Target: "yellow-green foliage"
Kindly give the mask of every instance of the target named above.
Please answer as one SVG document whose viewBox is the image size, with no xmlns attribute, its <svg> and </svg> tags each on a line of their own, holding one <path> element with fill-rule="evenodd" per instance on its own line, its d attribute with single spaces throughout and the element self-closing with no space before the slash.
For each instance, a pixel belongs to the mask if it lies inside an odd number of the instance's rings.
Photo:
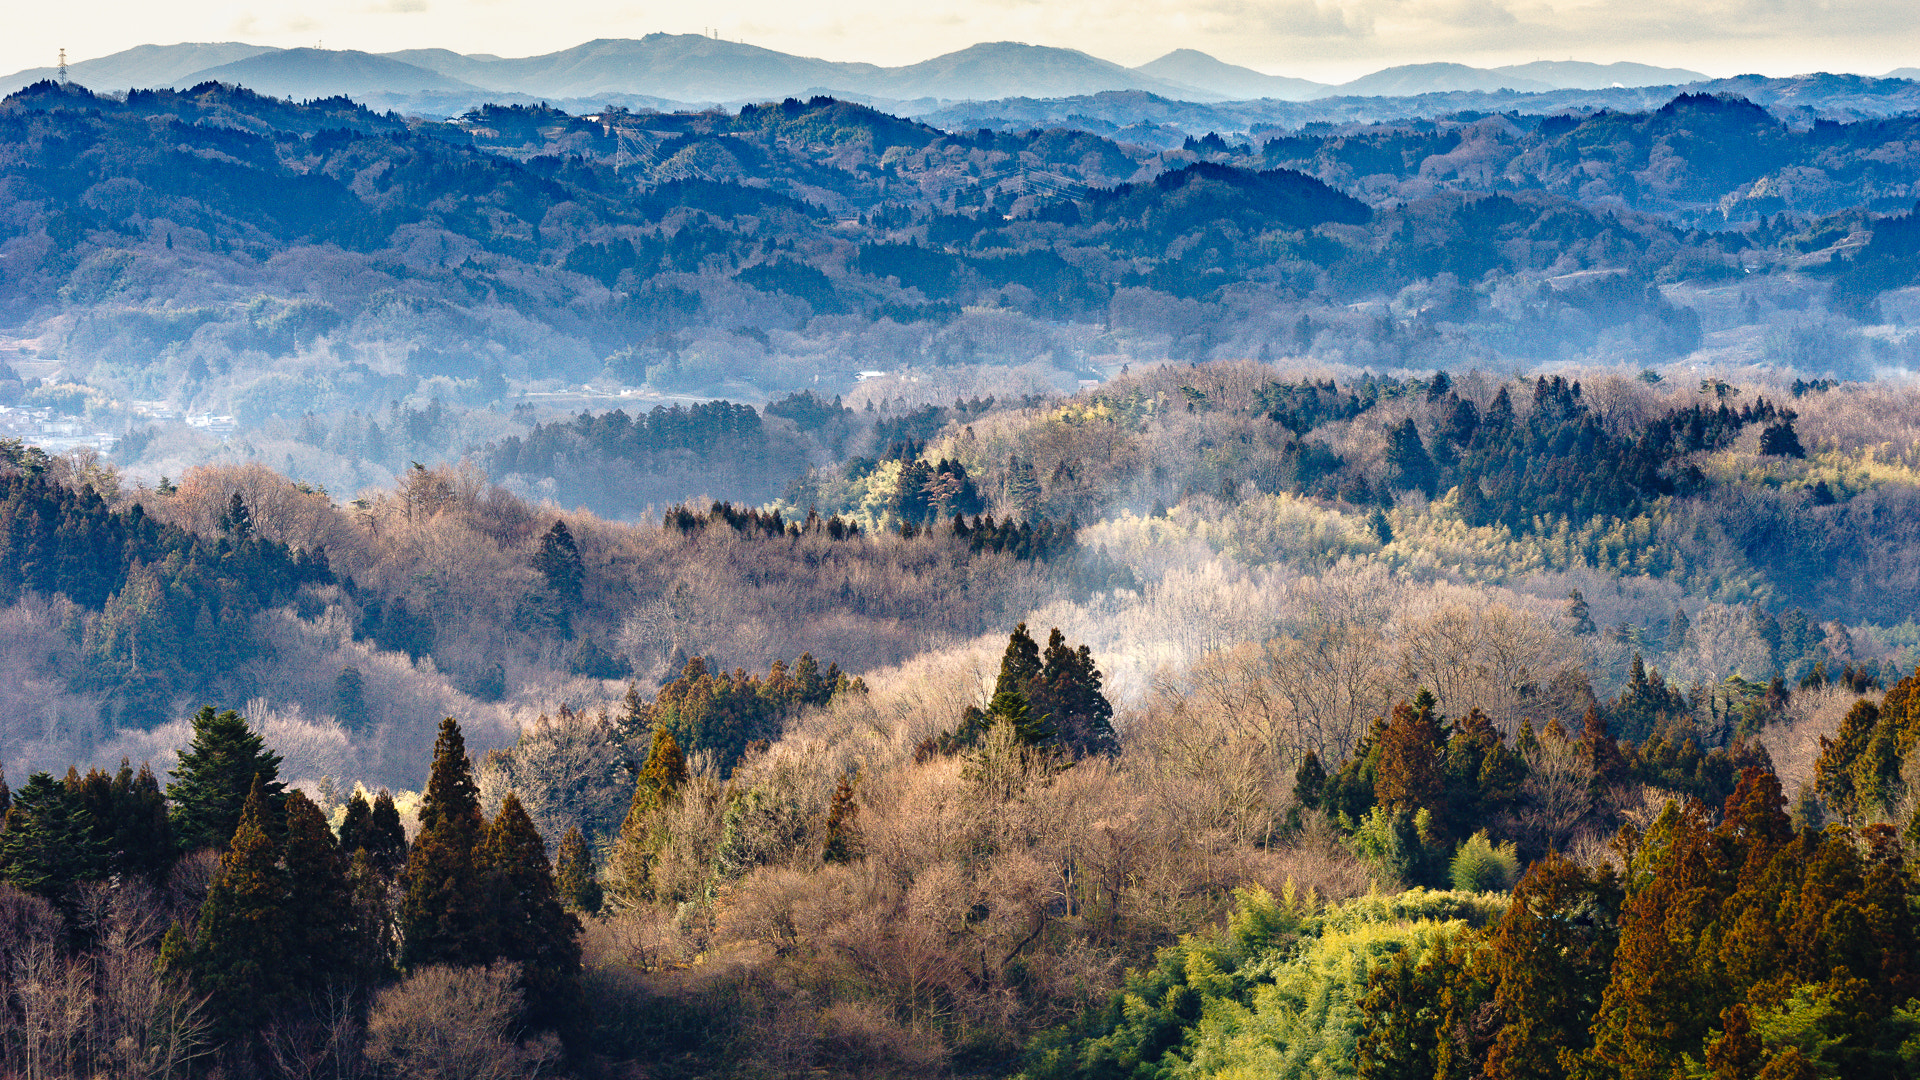
<svg viewBox="0 0 1920 1080">
<path fill-rule="evenodd" d="M 1210 1002 L 1188 1040 L 1188 1060 L 1170 1072 L 1174 1077 L 1237 1080 L 1354 1076 L 1363 1018 L 1358 1008 L 1371 971 L 1404 950 L 1417 959 L 1445 939 L 1467 928 L 1458 920 L 1377 921 L 1357 920 L 1351 928 L 1330 927 L 1290 956 L 1276 956 L 1247 970 L 1249 979 L 1271 978 L 1271 982 L 1256 985 L 1247 1003 L 1219 997 Z"/>
<path fill-rule="evenodd" d="M 1279 898 L 1257 888 L 1238 891 L 1238 906 L 1224 935 L 1188 940 L 1160 952 L 1153 966 L 1132 974 L 1111 1003 L 1035 1040 L 1023 1076 L 1032 1080 L 1075 1077 L 1189 1077 L 1302 1078 L 1354 1076 L 1363 1021 L 1358 1008 L 1372 971 L 1404 951 L 1418 959 L 1441 943 L 1495 921 L 1504 913 L 1507 896 L 1416 889 L 1396 894 L 1375 894 L 1323 908 L 1288 888 Z"/>
</svg>

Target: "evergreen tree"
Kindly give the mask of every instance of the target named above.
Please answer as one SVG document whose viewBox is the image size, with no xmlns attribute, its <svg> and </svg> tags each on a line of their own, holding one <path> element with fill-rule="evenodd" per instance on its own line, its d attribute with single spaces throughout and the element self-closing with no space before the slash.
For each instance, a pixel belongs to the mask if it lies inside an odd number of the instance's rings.
<svg viewBox="0 0 1920 1080">
<path fill-rule="evenodd" d="M 349 859 L 341 850 L 318 807 L 297 790 L 287 797 L 283 854 L 286 890 L 285 916 L 288 934 L 286 979 L 309 994 L 351 972 L 343 970 L 341 959 L 352 952 L 355 915 L 349 880 Z"/>
<path fill-rule="evenodd" d="M 1486 1062 L 1487 1080 L 1560 1080 L 1568 1075 L 1566 1063 L 1582 1054 L 1590 1041 L 1589 1031 L 1612 967 L 1621 894 L 1610 869 L 1593 876 L 1557 853 L 1551 851 L 1525 873 L 1501 921 L 1490 935 L 1481 963 L 1495 987 L 1493 999 L 1499 1026 Z"/>
<path fill-rule="evenodd" d="M 1569 594 L 1566 614 L 1576 635 L 1591 635 L 1597 632 L 1597 627 L 1591 616 L 1589 606 L 1582 593 L 1576 589 Z"/>
<path fill-rule="evenodd" d="M 1060 629 L 1052 629 L 1039 674 L 1030 682 L 1030 694 L 1040 727 L 1051 729 L 1064 747 L 1077 756 L 1095 753 L 1110 754 L 1119 752 L 1119 743 L 1111 724 L 1112 707 L 1102 692 L 1102 676 L 1085 644 L 1074 650 L 1068 646 Z"/>
<path fill-rule="evenodd" d="M 340 847 L 350 860 L 356 852 L 368 849 L 371 828 L 372 808 L 362 789 L 356 788 L 347 803 L 338 835 Z"/>
<path fill-rule="evenodd" d="M 288 895 L 279 844 L 274 840 L 273 812 L 263 775 L 259 773 L 244 803 L 240 821 L 222 858 L 221 869 L 203 904 L 192 941 L 175 962 L 199 992 L 206 995 L 216 1039 L 239 1055 L 251 1046 L 252 1038 L 288 995 L 290 984 Z"/>
<path fill-rule="evenodd" d="M 377 795 L 373 803 L 363 844 L 376 870 L 389 879 L 393 879 L 408 862 L 409 848 L 404 828 L 392 795 L 384 787 Z"/>
<path fill-rule="evenodd" d="M 257 777 L 276 820 L 284 795 L 284 785 L 277 779 L 280 757 L 268 750 L 260 736 L 251 731 L 243 717 L 231 710 L 218 713 L 206 705 L 193 718 L 193 735 L 188 747 L 182 751 L 166 793 L 172 805 L 172 828 L 183 850 L 223 846 L 235 835 L 245 803 Z"/>
<path fill-rule="evenodd" d="M 604 902 L 603 890 L 598 880 L 593 855 L 579 826 L 570 826 L 562 839 L 555 875 L 560 896 L 569 907 L 589 915 L 598 914 Z"/>
<path fill-rule="evenodd" d="M 630 824 L 637 817 L 649 816 L 665 805 L 688 779 L 685 756 L 671 732 L 664 729 L 655 729 L 649 754 L 640 771 L 626 819 Z"/>
<path fill-rule="evenodd" d="M 253 535 L 254 528 L 250 512 L 241 494 L 237 491 L 232 493 L 225 510 L 216 524 L 220 529 L 231 533 L 236 541 L 244 541 Z"/>
<path fill-rule="evenodd" d="M 356 733 L 363 732 L 369 724 L 363 677 L 358 667 L 349 665 L 342 668 L 335 681 L 333 691 L 335 716 L 346 730 Z"/>
<path fill-rule="evenodd" d="M 584 565 L 573 537 L 563 520 L 556 520 L 552 527 L 542 536 L 539 550 L 534 558 L 534 566 L 543 576 L 548 587 L 556 596 L 563 612 L 571 612 L 583 602 Z"/>
<path fill-rule="evenodd" d="M 1690 622 L 1684 610 L 1676 609 L 1670 621 L 1668 634 L 1665 643 L 1665 651 L 1671 656 L 1681 651 L 1688 645 L 1691 628 Z M 1673 661 L 1669 658 L 1668 665 L 1670 671 L 1673 667 Z"/>
<path fill-rule="evenodd" d="M 1412 419 L 1408 418 L 1389 431 L 1386 455 L 1388 487 L 1417 489 L 1430 498 L 1436 493 L 1438 483 L 1438 471 Z"/>
<path fill-rule="evenodd" d="M 1377 744 L 1378 758 L 1374 780 L 1375 794 L 1381 805 L 1410 812 L 1426 809 L 1444 808 L 1448 791 L 1445 763 L 1447 733 L 1443 720 L 1436 715 L 1433 696 L 1423 688 L 1412 705 L 1404 703 L 1396 707 Z"/>
<path fill-rule="evenodd" d="M 66 905 L 71 887 L 78 882 L 97 879 L 107 870 L 107 853 L 97 838 L 92 816 L 66 784 L 41 771 L 32 775 L 27 785 L 13 795 L 0 838 L 0 875 L 17 888 Z"/>
<path fill-rule="evenodd" d="M 117 773 L 110 776 L 102 770 L 92 770 L 83 778 L 70 776 L 67 786 L 71 797 L 87 811 L 96 847 L 104 854 L 106 873 L 119 877 L 138 875 L 157 884 L 172 865 L 175 849 L 165 799 L 151 770 L 144 764 L 137 775 L 124 758 Z"/>
<path fill-rule="evenodd" d="M 654 857 L 665 840 L 660 819 L 689 777 L 685 758 L 671 732 L 656 726 L 651 750 L 640 772 L 629 808 L 614 845 L 610 869 L 610 878 L 615 899 L 629 907 L 654 898 L 652 871 Z"/>
<path fill-rule="evenodd" d="M 398 916 L 401 968 L 410 970 L 431 964 L 466 965 L 487 963 L 490 955 L 477 857 L 484 829 L 476 788 L 458 724 L 449 716 L 441 723 L 430 776 L 419 814 L 421 828 L 408 856 L 405 891 Z"/>
<path fill-rule="evenodd" d="M 994 691 L 996 697 L 1004 692 L 1013 691 L 1027 696 L 1031 684 L 1042 672 L 1043 667 L 1039 647 L 1029 633 L 1023 621 L 1011 632 L 1002 660 Z"/>
<path fill-rule="evenodd" d="M 485 903 L 488 958 L 519 964 L 528 1025 L 535 1029 L 557 1031 L 570 1038 L 580 1035 L 585 1004 L 580 985 L 580 922 L 563 907 L 542 839 L 515 794 L 509 790 L 489 827 L 479 857 Z"/>
</svg>

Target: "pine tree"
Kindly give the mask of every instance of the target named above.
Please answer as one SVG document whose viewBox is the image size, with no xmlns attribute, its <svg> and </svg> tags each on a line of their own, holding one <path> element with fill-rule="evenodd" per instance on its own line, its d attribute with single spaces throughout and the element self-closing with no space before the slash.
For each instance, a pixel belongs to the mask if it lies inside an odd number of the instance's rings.
<svg viewBox="0 0 1920 1080">
<path fill-rule="evenodd" d="M 206 995 L 217 1041 L 243 1050 L 289 992 L 287 885 L 281 863 L 282 848 L 274 839 L 274 813 L 263 776 L 258 776 L 243 806 L 240 822 L 223 856 L 220 871 L 201 908 L 197 929 L 177 963 L 199 992 Z"/>
<path fill-rule="evenodd" d="M 598 914 L 604 902 L 604 894 L 598 880 L 593 856 L 579 827 L 571 826 L 563 836 L 555 876 L 560 895 L 567 905 L 588 915 Z"/>
<path fill-rule="evenodd" d="M 275 818 L 284 799 L 284 785 L 277 780 L 280 757 L 265 748 L 262 738 L 249 729 L 245 720 L 231 709 L 217 714 L 211 706 L 205 706 L 193 718 L 193 735 L 188 747 L 183 750 L 166 793 L 172 805 L 173 830 L 183 850 L 224 847 L 236 832 L 245 803 L 257 777 Z"/>
<path fill-rule="evenodd" d="M 580 985 L 580 921 L 563 907 L 542 840 L 515 793 L 510 791 L 504 798 L 479 853 L 487 922 L 485 938 L 492 958 L 519 964 L 528 1025 L 536 1029 L 558 1031 L 570 1038 L 578 1035 L 585 1007 Z"/>
<path fill-rule="evenodd" d="M 1676 609 L 1669 626 L 1669 630 L 1665 643 L 1665 651 L 1671 656 L 1682 651 L 1688 645 L 1691 628 L 1690 622 L 1684 610 Z M 1670 658 L 1668 665 L 1670 671 L 1674 665 Z"/>
<path fill-rule="evenodd" d="M 1435 494 L 1438 483 L 1438 472 L 1412 419 L 1407 417 L 1399 426 L 1389 429 L 1386 453 L 1387 479 L 1389 487 L 1417 489 L 1429 497 Z"/>
<path fill-rule="evenodd" d="M 1591 770 L 1593 790 L 1597 794 L 1625 779 L 1627 766 L 1618 744 L 1612 737 L 1605 720 L 1597 708 L 1590 705 L 1585 714 L 1577 746 L 1579 758 L 1583 766 Z"/>
<path fill-rule="evenodd" d="M 1039 674 L 1028 683 L 1039 726 L 1053 731 L 1062 745 L 1076 755 L 1117 753 L 1120 745 L 1111 725 L 1112 708 L 1102 691 L 1102 677 L 1087 646 L 1082 645 L 1076 651 L 1068 646 L 1060 629 L 1052 629 Z"/>
<path fill-rule="evenodd" d="M 1572 624 L 1573 632 L 1578 635 L 1591 635 L 1597 632 L 1597 626 L 1592 619 L 1589 606 L 1582 593 L 1577 589 L 1570 592 L 1566 611 L 1567 617 Z"/>
<path fill-rule="evenodd" d="M 614 898 L 629 907 L 653 899 L 652 867 L 654 858 L 664 840 L 660 818 L 689 778 L 685 758 L 671 732 L 657 727 L 654 732 L 652 748 L 640 772 L 628 811 L 615 842 L 609 869 Z"/>
<path fill-rule="evenodd" d="M 638 816 L 644 817 L 652 814 L 667 803 L 688 778 L 685 756 L 671 732 L 657 727 L 654 732 L 650 752 L 640 771 L 626 821 L 631 822 Z"/>
<path fill-rule="evenodd" d="M 563 612 L 570 612 L 583 602 L 584 565 L 573 537 L 563 520 L 556 520 L 554 524 L 542 537 L 539 550 L 534 559 L 534 566 L 543 576 L 548 587 L 557 597 Z"/>
<path fill-rule="evenodd" d="M 1621 893 L 1610 869 L 1593 876 L 1557 853 L 1551 852 L 1527 871 L 1501 921 L 1488 937 L 1488 948 L 1480 960 L 1495 988 L 1493 1000 L 1499 1027 L 1487 1059 L 1486 1076 L 1491 1080 L 1558 1080 L 1567 1075 L 1566 1063 L 1584 1052 L 1591 1039 L 1588 1032 L 1609 979 L 1617 937 Z"/>
<path fill-rule="evenodd" d="M 408 862 L 409 847 L 397 807 L 389 790 L 382 788 L 373 802 L 367 829 L 363 842 L 375 869 L 389 879 L 393 879 Z"/>
<path fill-rule="evenodd" d="M 333 692 L 335 717 L 348 732 L 358 733 L 364 731 L 369 723 L 363 676 L 357 667 L 349 665 L 342 668 L 335 681 Z"/>
<path fill-rule="evenodd" d="M 123 877 L 137 875 L 158 883 L 172 864 L 175 851 L 165 800 L 150 769 L 144 764 L 137 775 L 124 758 L 117 773 L 110 776 L 102 770 L 92 770 L 83 778 L 70 776 L 67 786 L 70 796 L 88 813 L 95 846 L 104 854 L 106 873 Z"/>
<path fill-rule="evenodd" d="M 338 835 L 340 847 L 349 859 L 357 852 L 368 848 L 372 813 L 371 805 L 367 799 L 364 790 L 357 787 L 347 802 Z"/>
<path fill-rule="evenodd" d="M 1027 696 L 1031 682 L 1041 674 L 1043 668 L 1039 647 L 1028 632 L 1026 624 L 1022 622 L 1011 632 L 1002 660 L 994 691 L 995 697 L 1004 692 L 1013 691 Z"/>
<path fill-rule="evenodd" d="M 236 491 L 231 494 L 226 509 L 216 524 L 220 529 L 231 533 L 236 541 L 244 541 L 253 535 L 254 528 L 250 512 L 241 494 Z"/>
<path fill-rule="evenodd" d="M 92 816 L 65 783 L 44 772 L 32 774 L 27 785 L 13 795 L 0 838 L 0 874 L 15 887 L 65 905 L 73 884 L 99 878 L 107 869 L 107 853 L 96 836 Z"/>
<path fill-rule="evenodd" d="M 341 977 L 341 958 L 351 953 L 355 917 L 348 877 L 349 865 L 318 807 L 297 790 L 287 798 L 283 856 L 286 879 L 287 977 L 294 986 L 311 992 Z"/>
<path fill-rule="evenodd" d="M 430 777 L 419 815 L 421 828 L 407 859 L 406 891 L 398 914 L 401 968 L 410 970 L 431 964 L 465 965 L 486 963 L 490 955 L 477 856 L 483 836 L 483 823 L 464 741 L 457 722 L 448 716 L 440 725 Z"/>
<path fill-rule="evenodd" d="M 1423 689 L 1415 705 L 1402 704 L 1396 707 L 1377 744 L 1379 757 L 1374 778 L 1375 795 L 1383 806 L 1409 811 L 1444 809 L 1447 793 L 1447 779 L 1444 771 L 1447 733 L 1442 719 L 1436 715 L 1431 695 Z"/>
</svg>

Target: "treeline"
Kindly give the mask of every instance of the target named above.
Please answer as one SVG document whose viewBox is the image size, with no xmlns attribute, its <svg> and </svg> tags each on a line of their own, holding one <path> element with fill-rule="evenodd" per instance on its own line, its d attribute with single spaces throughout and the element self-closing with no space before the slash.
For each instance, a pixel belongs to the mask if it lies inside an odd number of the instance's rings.
<svg viewBox="0 0 1920 1080">
<path fill-rule="evenodd" d="M 1168 949 L 1105 1007 L 1036 1042 L 1024 1075 L 1031 1077 L 1147 1077 L 1173 1070 L 1208 1076 L 1253 1068 L 1268 1076 L 1664 1077 L 1686 1069 L 1728 1076 L 1913 1075 L 1918 1067 L 1910 1034 L 1920 1012 L 1907 956 L 1914 940 L 1913 884 L 1893 830 L 1826 830 L 1790 820 L 1778 782 L 1764 767 L 1748 767 L 1723 806 L 1671 803 L 1647 826 L 1622 830 L 1615 860 L 1591 869 L 1552 852 L 1531 866 L 1510 897 L 1411 892 L 1386 904 L 1372 898 L 1322 911 L 1295 895 L 1245 894 L 1228 933 Z"/>
<path fill-rule="evenodd" d="M 1712 379 L 1678 385 L 1655 374 L 1501 379 L 1474 372 L 1407 379 L 1366 375 L 1344 380 L 1278 378 L 1263 364 L 1170 365 L 1120 376 L 1095 391 L 1045 410 L 949 425 L 918 454 L 929 465 L 954 461 L 997 510 L 1062 520 L 1176 517 L 1215 547 L 1254 561 L 1274 557 L 1297 539 L 1272 531 L 1276 514 L 1338 523 L 1341 536 L 1312 539 L 1334 558 L 1364 550 L 1394 565 L 1471 562 L 1486 577 L 1583 569 L 1676 582 L 1690 593 L 1854 622 L 1900 623 L 1903 609 L 1886 592 L 1901 576 L 1876 570 L 1904 561 L 1904 538 L 1917 527 L 1905 474 L 1873 474 L 1873 422 L 1862 402 L 1874 393 L 1865 383 L 1828 387 L 1802 381 L 1798 397 Z M 869 502 L 900 475 L 883 464 L 862 475 L 849 464 L 794 488 L 838 512 Z M 1765 679 L 1772 666 L 1746 672 Z"/>
<path fill-rule="evenodd" d="M 279 780 L 280 759 L 236 713 L 201 709 L 164 796 L 150 770 L 54 778 L 38 772 L 9 802 L 0 836 L 0 895 L 10 932 L 0 944 L 0 1005 L 10 1019 L 0 1045 L 9 1069 L 56 1077 L 124 1070 L 143 1075 L 279 1076 L 293 1066 L 405 1076 L 448 1066 L 438 1055 L 490 1055 L 512 1075 L 586 1054 L 592 1023 L 581 988 L 579 920 L 563 907 L 544 843 L 514 795 L 490 819 L 482 815 L 459 725 L 443 722 L 411 844 L 390 795 L 353 794 L 336 837 L 323 808 Z"/>
<path fill-rule="evenodd" d="M 118 510 L 89 486 L 77 491 L 52 479 L 43 454 L 15 443 L 0 446 L 0 603 L 16 604 L 24 594 L 64 595 L 87 612 L 81 644 L 85 667 L 71 675 L 74 689 L 105 693 L 108 712 L 119 725 L 149 726 L 160 721 L 175 695 L 220 689 L 227 673 L 258 650 L 251 621 L 258 613 L 289 603 L 303 587 L 332 585 L 336 580 L 323 549 L 296 549 L 258 534 L 243 498 L 234 494 L 214 536 L 201 536 L 151 518 L 140 504 Z"/>
</svg>

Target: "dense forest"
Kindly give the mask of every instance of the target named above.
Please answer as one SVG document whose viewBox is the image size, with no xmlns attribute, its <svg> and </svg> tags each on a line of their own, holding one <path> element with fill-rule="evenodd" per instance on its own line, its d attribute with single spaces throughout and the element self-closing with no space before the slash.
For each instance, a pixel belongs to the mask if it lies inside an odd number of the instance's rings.
<svg viewBox="0 0 1920 1080">
<path fill-rule="evenodd" d="M 1721 1078 L 1920 1077 L 1920 878 L 1920 395 L 1910 385 L 1920 262 L 1911 117 L 1833 121 L 1697 94 L 1639 112 L 1456 116 L 1135 142 L 1083 128 L 945 130 L 826 97 L 688 114 L 489 106 L 443 123 L 209 85 L 108 96 L 46 82 L 0 101 L 0 406 L 0 876 L 0 1073 L 32 1077 L 1014 1077 Z"/>
<path fill-rule="evenodd" d="M 5 446 L 5 767 L 0 995 L 8 1070 L 52 1076 L 1596 1076 L 1913 1075 L 1920 990 L 1911 983 L 1914 700 L 1920 661 L 1910 597 L 1911 392 L 1884 384 L 1460 372 L 1350 378 L 1257 363 L 1151 364 L 1073 396 L 858 405 L 801 392 L 759 408 L 722 403 L 540 419 L 462 467 L 409 465 L 396 485 L 346 501 L 258 465 L 203 466 L 151 487 L 94 455 Z M 670 468 L 786 475 L 766 503 L 679 502 L 623 522 L 527 500 L 487 474 L 561 482 Z"/>
<path fill-rule="evenodd" d="M 392 484 L 412 461 L 453 462 L 600 400 L 597 411 L 687 408 L 709 397 L 759 405 L 800 390 L 854 402 L 857 372 L 880 372 L 880 396 L 919 405 L 960 398 L 1054 393 L 1156 359 L 1308 358 L 1342 373 L 1593 362 L 1663 368 L 1695 358 L 1767 364 L 1805 378 L 1860 378 L 1910 362 L 1915 257 L 1910 117 L 1791 125 L 1744 99 L 1687 94 L 1646 113 L 1467 116 L 1257 132 L 1157 149 L 1075 129 L 946 131 L 826 97 L 708 113 L 569 113 L 529 106 L 490 106 L 442 124 L 371 112 L 341 98 L 296 104 L 217 84 L 108 97 L 49 82 L 0 104 L 0 322 L 6 325 L 0 396 L 119 437 L 119 458 L 150 480 L 210 461 L 254 461 L 337 492 Z M 623 499 L 658 508 L 690 493 L 683 472 L 663 484 L 615 477 Z M 774 478 L 749 471 L 699 494 L 761 503 Z M 182 420 L 230 415 L 239 440 Z"/>
</svg>

